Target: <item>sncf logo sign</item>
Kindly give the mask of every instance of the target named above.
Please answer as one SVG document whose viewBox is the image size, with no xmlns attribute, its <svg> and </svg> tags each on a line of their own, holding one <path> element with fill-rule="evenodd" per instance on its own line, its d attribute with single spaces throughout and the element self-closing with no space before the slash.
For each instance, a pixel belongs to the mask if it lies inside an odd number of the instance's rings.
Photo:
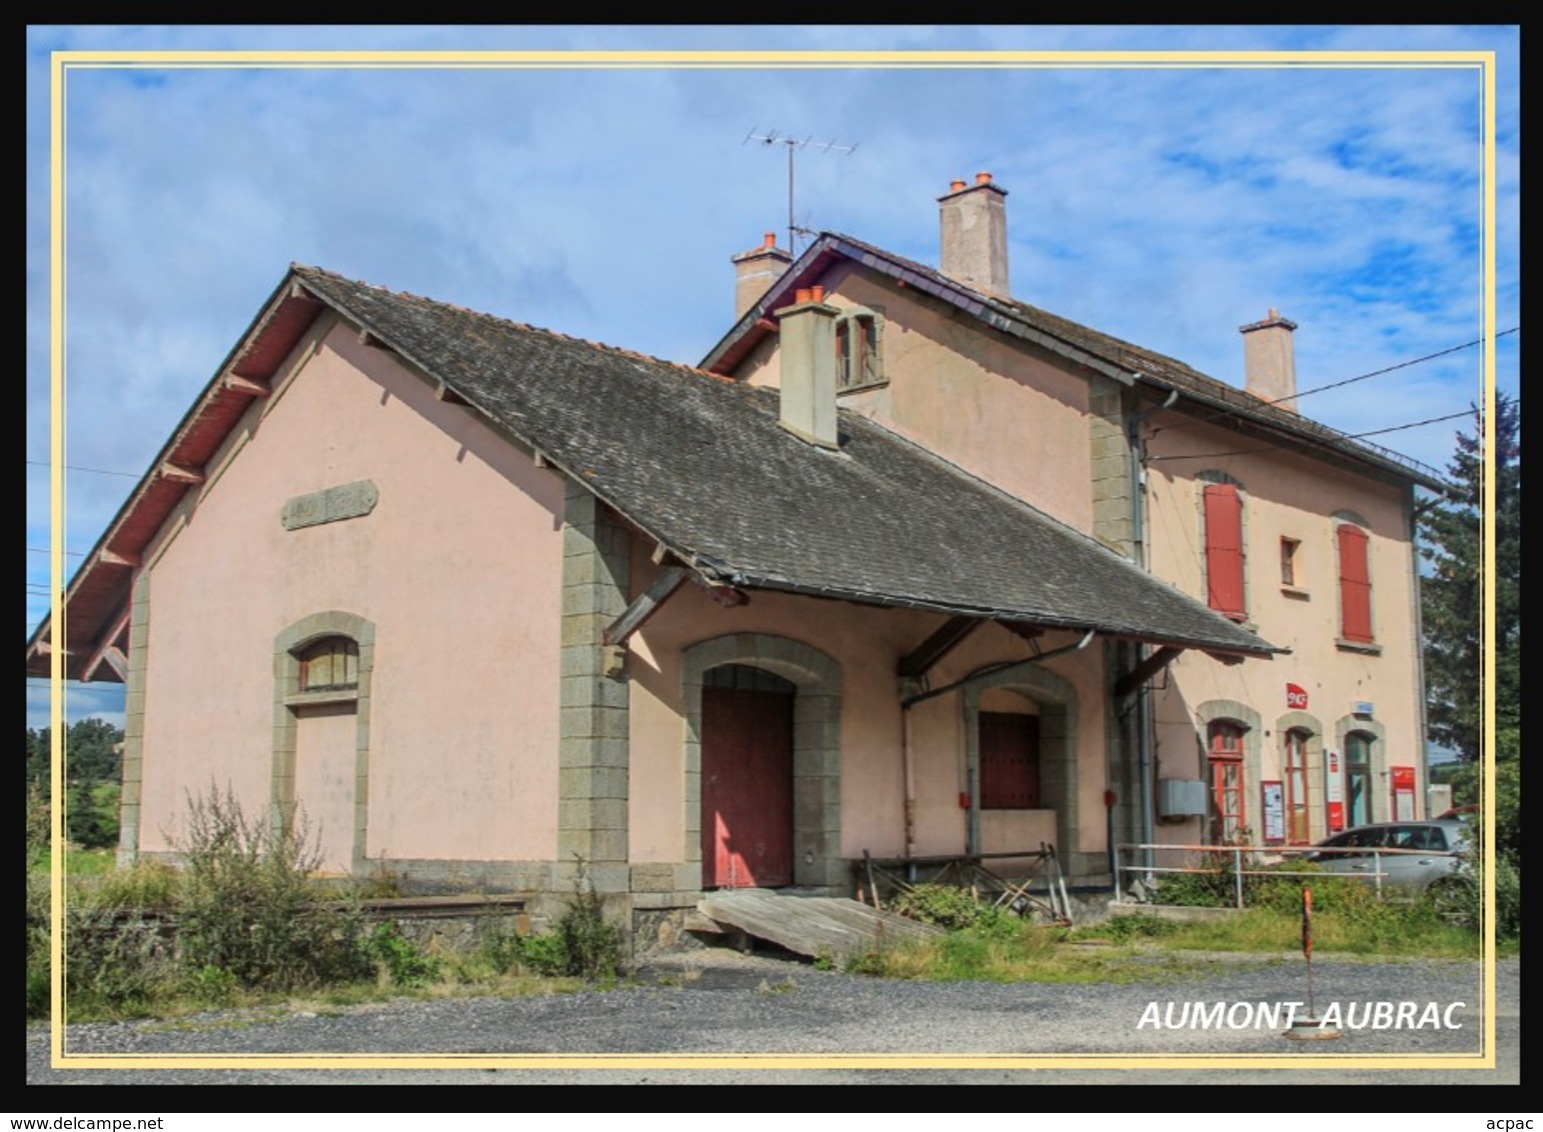
<svg viewBox="0 0 1543 1132">
<path fill-rule="evenodd" d="M 1286 701 L 1288 709 L 1306 710 L 1308 706 L 1308 694 L 1306 690 L 1295 684 L 1289 682 L 1286 686 Z"/>
</svg>

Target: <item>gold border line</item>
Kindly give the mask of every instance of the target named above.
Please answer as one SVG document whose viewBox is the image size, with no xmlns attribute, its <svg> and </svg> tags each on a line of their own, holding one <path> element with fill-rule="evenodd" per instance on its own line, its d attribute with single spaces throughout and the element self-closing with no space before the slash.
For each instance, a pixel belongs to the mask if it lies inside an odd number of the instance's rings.
<svg viewBox="0 0 1543 1132">
<path fill-rule="evenodd" d="M 1038 68 L 1107 69 L 1327 67 L 1413 69 L 1472 68 L 1481 72 L 1481 125 L 1481 299 L 1484 335 L 1484 575 L 1487 583 L 1483 625 L 1485 878 L 1481 1049 L 1478 1053 L 1428 1056 L 1273 1054 L 1219 1056 L 1119 1054 L 1083 1055 L 690 1054 L 672 1055 L 341 1055 L 311 1054 L 199 1057 L 151 1054 L 69 1055 L 63 1048 L 62 914 L 64 899 L 62 805 L 52 810 L 52 1065 L 56 1068 L 310 1068 L 325 1069 L 412 1068 L 753 1068 L 1115 1069 L 1119 1068 L 1384 1069 L 1452 1068 L 1493 1069 L 1496 1063 L 1494 829 L 1494 639 L 1493 416 L 1495 385 L 1495 50 L 1485 51 L 1254 51 L 1248 52 L 1076 51 L 721 51 L 61 51 L 51 55 L 51 267 L 51 503 L 53 519 L 50 547 L 52 641 L 50 658 L 53 797 L 62 800 L 65 626 L 59 601 L 64 579 L 64 214 L 66 69 L 154 68 L 364 67 L 558 69 L 653 67 L 688 68 Z"/>
<path fill-rule="evenodd" d="M 1114 51 L 847 51 L 825 50 L 742 51 L 600 50 L 292 51 L 267 50 L 137 51 L 63 51 L 55 54 L 71 66 L 173 68 L 187 66 L 241 67 L 496 67 L 601 67 L 738 68 L 743 67 L 904 68 L 955 67 L 978 69 L 990 67 L 1154 68 L 1244 68 L 1265 66 L 1429 69 L 1440 67 L 1481 66 L 1495 54 L 1491 51 Z"/>
</svg>

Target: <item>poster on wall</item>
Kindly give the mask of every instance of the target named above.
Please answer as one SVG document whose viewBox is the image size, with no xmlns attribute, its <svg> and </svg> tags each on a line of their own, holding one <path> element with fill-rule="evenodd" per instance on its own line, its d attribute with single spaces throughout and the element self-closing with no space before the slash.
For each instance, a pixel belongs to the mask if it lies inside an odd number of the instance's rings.
<svg viewBox="0 0 1543 1132">
<path fill-rule="evenodd" d="M 1328 829 L 1331 833 L 1345 829 L 1343 794 L 1343 780 L 1340 752 L 1325 750 L 1325 792 Z"/>
<path fill-rule="evenodd" d="M 1409 821 L 1414 820 L 1415 769 L 1410 766 L 1394 766 L 1390 768 L 1392 780 L 1394 821 Z"/>
<path fill-rule="evenodd" d="M 1264 816 L 1264 839 L 1267 844 L 1279 844 L 1285 841 L 1285 820 L 1283 786 L 1281 781 L 1265 781 L 1261 783 L 1262 803 L 1262 812 Z"/>
</svg>

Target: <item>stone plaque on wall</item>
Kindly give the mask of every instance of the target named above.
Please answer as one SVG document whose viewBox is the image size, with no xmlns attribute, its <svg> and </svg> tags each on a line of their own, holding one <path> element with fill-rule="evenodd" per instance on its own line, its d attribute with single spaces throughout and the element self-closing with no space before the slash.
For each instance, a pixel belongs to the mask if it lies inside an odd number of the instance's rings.
<svg viewBox="0 0 1543 1132">
<path fill-rule="evenodd" d="M 378 491 L 372 480 L 364 480 L 337 486 L 291 498 L 285 503 L 281 513 L 281 521 L 286 529 L 291 530 L 369 515 L 378 501 Z"/>
</svg>

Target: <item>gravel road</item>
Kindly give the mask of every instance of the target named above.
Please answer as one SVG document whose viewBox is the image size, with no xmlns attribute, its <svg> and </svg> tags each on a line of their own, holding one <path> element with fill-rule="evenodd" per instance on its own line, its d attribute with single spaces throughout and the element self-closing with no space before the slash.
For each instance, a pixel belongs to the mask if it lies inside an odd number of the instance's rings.
<svg viewBox="0 0 1543 1132">
<path fill-rule="evenodd" d="M 1376 1001 L 1415 1002 L 1423 1027 L 1346 1029 L 1338 1042 L 1284 1041 L 1278 1028 L 1171 1028 L 1151 1024 L 1155 1016 L 1181 1022 L 1185 1003 L 1258 1004 L 1304 998 L 1300 960 L 1212 955 L 1187 957 L 1177 973 L 1158 960 L 1151 979 L 1116 985 L 925 983 L 848 976 L 777 958 L 697 951 L 643 971 L 644 986 L 514 999 L 408 1001 L 293 1013 L 226 1011 L 170 1022 L 75 1025 L 65 1032 L 68 1053 L 192 1056 L 307 1054 L 342 1056 L 596 1054 L 664 1055 L 759 1054 L 827 1060 L 824 1067 L 525 1068 L 477 1066 L 432 1069 L 360 1068 L 55 1069 L 49 1066 L 47 1027 L 27 1027 L 27 1083 L 701 1083 L 750 1080 L 766 1083 L 1082 1083 L 1109 1081 L 1111 1070 L 990 1068 L 992 1056 L 1033 1054 L 1242 1055 L 1331 1055 L 1347 1064 L 1325 1069 L 1122 1069 L 1119 1081 L 1292 1083 L 1314 1081 L 1516 1083 L 1519 1079 L 1519 960 L 1499 964 L 1497 1070 L 1376 1070 L 1358 1066 L 1355 1054 L 1423 1055 L 1477 1053 L 1481 1041 L 1480 966 L 1466 961 L 1369 962 L 1315 957 L 1316 1002 L 1353 1010 L 1352 1023 Z M 864 1054 L 978 1058 L 977 1067 L 876 1069 L 841 1064 L 841 1055 Z M 1253 1012 L 1246 1004 L 1232 1014 L 1235 1023 Z M 1434 1029 L 1430 1002 L 1444 1025 Z"/>
</svg>

